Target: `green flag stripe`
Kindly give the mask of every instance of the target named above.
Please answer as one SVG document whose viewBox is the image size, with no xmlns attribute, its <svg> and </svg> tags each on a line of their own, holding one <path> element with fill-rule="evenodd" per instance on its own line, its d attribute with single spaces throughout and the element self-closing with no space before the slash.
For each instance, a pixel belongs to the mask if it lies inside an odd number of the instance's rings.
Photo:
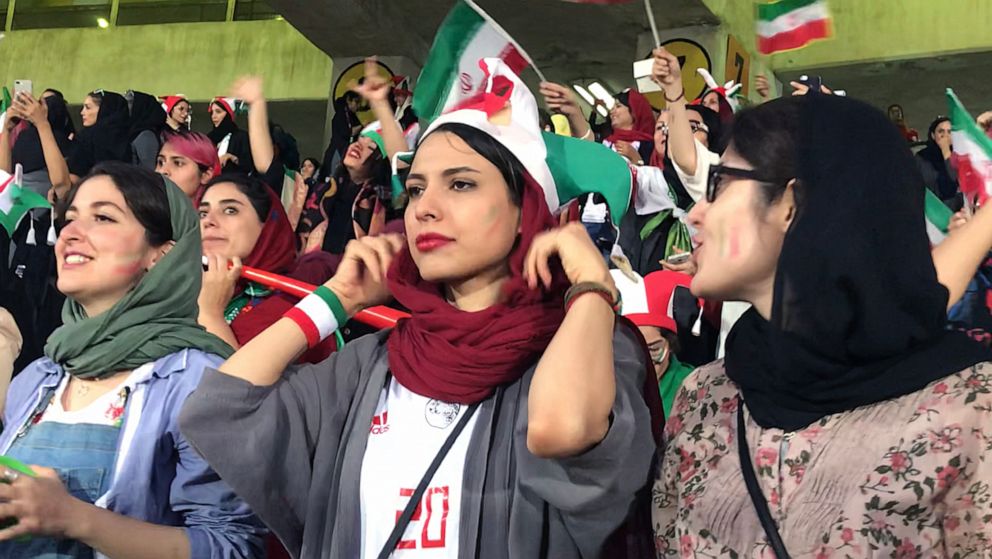
<svg viewBox="0 0 992 559">
<path fill-rule="evenodd" d="M 785 14 L 810 5 L 822 2 L 822 0 L 780 0 L 776 2 L 760 4 L 757 5 L 757 19 L 761 21 L 771 21 Z"/>
<path fill-rule="evenodd" d="M 952 216 L 951 210 L 931 191 L 927 188 L 925 196 L 925 213 L 926 219 L 943 233 L 947 233 L 949 222 Z"/>
<path fill-rule="evenodd" d="M 413 103 L 414 110 L 419 117 L 428 122 L 432 121 L 440 114 L 452 88 L 458 83 L 457 71 L 462 54 L 484 21 L 472 6 L 459 0 L 443 22 L 431 48 L 428 58 L 418 79 L 416 92 Z"/>
</svg>

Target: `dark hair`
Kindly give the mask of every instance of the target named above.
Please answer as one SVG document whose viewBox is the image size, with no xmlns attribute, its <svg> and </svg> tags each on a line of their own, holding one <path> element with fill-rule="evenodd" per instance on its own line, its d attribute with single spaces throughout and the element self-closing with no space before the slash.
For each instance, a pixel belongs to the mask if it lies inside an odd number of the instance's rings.
<svg viewBox="0 0 992 559">
<path fill-rule="evenodd" d="M 104 90 L 99 89 L 90 92 L 86 96 L 93 98 L 97 106 L 101 106 L 104 95 Z"/>
<path fill-rule="evenodd" d="M 259 179 L 240 173 L 225 173 L 214 178 L 204 186 L 201 196 L 212 187 L 221 183 L 233 183 L 239 191 L 246 196 L 254 209 L 260 222 L 265 223 L 272 209 L 272 201 L 269 187 Z"/>
<path fill-rule="evenodd" d="M 93 178 L 104 176 L 109 178 L 121 193 L 128 207 L 145 230 L 145 237 L 150 246 L 157 247 L 175 239 L 171 221 L 171 211 L 163 177 L 152 171 L 130 164 L 112 161 L 97 163 L 91 170 L 67 195 L 59 204 L 56 212 L 59 231 L 65 224 L 65 213 L 72 204 L 81 186 Z"/>
<path fill-rule="evenodd" d="M 932 141 L 931 137 L 935 132 L 937 128 L 941 123 L 946 122 L 950 122 L 949 117 L 943 116 L 938 116 L 930 125 L 928 131 L 928 140 Z"/>
<path fill-rule="evenodd" d="M 802 97 L 783 97 L 742 111 L 735 116 L 727 136 L 728 146 L 732 145 L 737 153 L 753 166 L 755 171 L 768 178 L 770 182 L 759 182 L 766 206 L 776 201 L 784 194 L 788 182 L 798 176 L 798 147 L 800 140 L 800 118 Z"/>
<path fill-rule="evenodd" d="M 350 101 L 357 101 L 361 102 L 362 98 L 360 94 L 356 92 L 348 90 L 350 91 L 346 91 L 342 97 L 344 103 L 348 103 Z"/>
<path fill-rule="evenodd" d="M 376 144 L 366 163 L 371 166 L 369 175 L 373 184 L 380 186 L 389 186 L 391 183 L 392 172 L 390 160 L 382 152 Z M 348 170 L 342 160 L 333 173 L 332 178 L 340 183 L 348 173 Z"/>
<path fill-rule="evenodd" d="M 321 166 L 320 161 L 312 157 L 308 157 L 303 160 L 303 164 L 308 161 L 311 162 L 314 167 L 314 176 L 316 177 L 319 173 Z M 302 162 L 301 167 L 302 169 Z"/>
<path fill-rule="evenodd" d="M 460 123 L 447 123 L 439 126 L 430 133 L 446 132 L 454 134 L 467 143 L 469 147 L 497 167 L 509 187 L 511 200 L 518 208 L 521 203 L 525 181 L 524 176 L 526 172 L 519 160 L 504 146 L 490 135 L 476 128 Z"/>
<path fill-rule="evenodd" d="M 890 105 L 889 105 L 886 112 L 890 112 L 893 108 L 898 108 L 902 113 L 903 109 L 900 104 L 892 104 Z"/>
<path fill-rule="evenodd" d="M 709 150 L 715 153 L 722 154 L 727 145 L 727 139 L 725 136 L 725 128 L 717 112 L 701 104 L 686 106 L 686 110 L 697 112 L 708 130 L 707 134 Z"/>
</svg>

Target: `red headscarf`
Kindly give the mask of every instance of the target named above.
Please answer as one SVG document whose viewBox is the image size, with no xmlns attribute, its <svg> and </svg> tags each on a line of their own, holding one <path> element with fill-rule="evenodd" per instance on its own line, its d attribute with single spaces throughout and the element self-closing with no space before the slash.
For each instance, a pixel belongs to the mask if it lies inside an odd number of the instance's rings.
<svg viewBox="0 0 992 559">
<path fill-rule="evenodd" d="M 479 312 L 462 312 L 446 301 L 440 285 L 426 281 L 421 277 L 407 247 L 398 255 L 388 274 L 389 287 L 395 298 L 411 311 L 411 318 L 400 321 L 390 335 L 388 342 L 389 361 L 392 373 L 402 385 L 418 394 L 451 403 L 471 404 L 483 400 L 492 394 L 496 387 L 519 379 L 546 349 L 564 318 L 563 298 L 568 282 L 559 264 L 554 265 L 554 285 L 550 291 L 530 289 L 522 276 L 524 260 L 535 236 L 558 225 L 548 209 L 541 187 L 527 174 L 521 207 L 521 231 L 516 245 L 509 256 L 510 277 L 504 287 L 504 301 Z"/>
<path fill-rule="evenodd" d="M 624 105 L 629 108 L 633 121 L 631 130 L 622 130 L 614 129 L 610 136 L 605 139 L 612 143 L 619 141 L 631 142 L 636 141 L 653 141 L 655 120 L 654 113 L 649 101 L 635 89 L 627 89 L 626 93 L 628 102 Z"/>
</svg>

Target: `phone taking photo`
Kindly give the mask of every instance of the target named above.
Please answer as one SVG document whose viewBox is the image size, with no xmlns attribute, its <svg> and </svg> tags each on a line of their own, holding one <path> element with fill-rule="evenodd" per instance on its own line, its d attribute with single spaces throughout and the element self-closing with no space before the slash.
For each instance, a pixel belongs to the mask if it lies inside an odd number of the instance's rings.
<svg viewBox="0 0 992 559">
<path fill-rule="evenodd" d="M 691 253 L 687 252 L 674 254 L 665 259 L 667 263 L 673 265 L 678 265 L 683 264 L 689 261 L 691 257 Z"/>
<path fill-rule="evenodd" d="M 33 98 L 33 82 L 30 80 L 14 80 L 14 90 L 13 92 L 15 99 L 19 93 L 23 92 L 25 93 Z"/>
</svg>

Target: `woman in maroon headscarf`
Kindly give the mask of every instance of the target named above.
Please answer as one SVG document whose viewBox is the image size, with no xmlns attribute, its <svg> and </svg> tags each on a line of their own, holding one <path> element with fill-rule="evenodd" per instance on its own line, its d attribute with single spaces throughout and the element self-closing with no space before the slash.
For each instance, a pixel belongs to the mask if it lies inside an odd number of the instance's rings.
<svg viewBox="0 0 992 559">
<path fill-rule="evenodd" d="M 563 170 L 553 180 L 538 125 L 536 104 L 522 82 L 497 59 L 485 59 L 487 92 L 435 120 L 417 146 L 406 181 L 405 239 L 395 234 L 350 241 L 336 275 L 216 370 L 208 370 L 181 415 L 181 428 L 201 454 L 270 527 L 295 557 L 386 557 L 398 548 L 417 556 L 533 559 L 601 556 L 607 540 L 634 510 L 638 491 L 646 485 L 655 448 L 646 396 L 657 398 L 654 374 L 635 328 L 616 319 L 617 291 L 602 257 L 580 224 L 557 227 L 550 209 L 560 207 Z M 393 329 L 360 338 L 318 365 L 287 369 L 287 365 L 360 309 L 386 301 L 391 294 L 412 313 Z M 573 140 L 587 160 L 622 170 L 625 165 L 609 150 Z M 628 544 L 651 531 L 647 528 L 620 540 Z"/>
<path fill-rule="evenodd" d="M 208 263 L 199 299 L 201 325 L 237 349 L 274 323 L 296 303 L 297 299 L 254 282 L 240 279 L 242 265 L 287 276 L 313 284 L 323 283 L 333 274 L 339 259 L 325 253 L 312 253 L 297 260 L 295 236 L 281 203 L 272 190 L 259 180 L 241 175 L 220 175 L 205 186 L 198 203 L 203 251 Z M 336 346 L 332 337 L 305 353 L 300 362 L 318 362 L 332 353 Z M 227 262 L 233 262 L 233 266 L 227 270 Z"/>
</svg>

